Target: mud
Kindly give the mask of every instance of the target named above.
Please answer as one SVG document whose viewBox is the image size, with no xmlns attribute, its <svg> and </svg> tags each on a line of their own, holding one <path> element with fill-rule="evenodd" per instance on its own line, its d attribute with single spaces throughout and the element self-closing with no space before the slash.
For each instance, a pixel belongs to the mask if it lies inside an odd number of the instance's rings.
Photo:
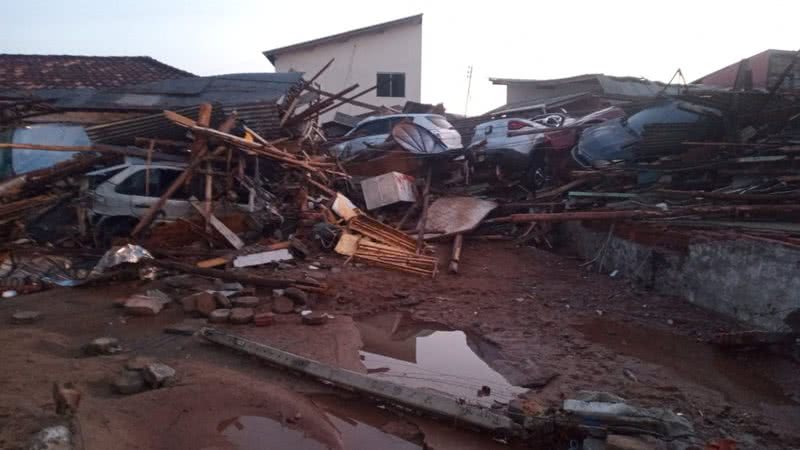
<svg viewBox="0 0 800 450">
<path fill-rule="evenodd" d="M 730 436 L 744 449 L 800 449 L 800 385 L 797 381 L 798 362 L 771 352 L 721 354 L 705 343 L 713 332 L 740 330 L 736 323 L 675 298 L 653 295 L 618 280 L 580 268 L 580 261 L 534 249 L 467 241 L 458 275 L 442 274 L 436 281 L 367 267 L 343 266 L 340 258 L 327 255 L 318 260 L 338 269 L 313 271 L 335 288 L 339 298 L 318 297 L 316 310 L 336 316 L 320 327 L 303 326 L 298 315 L 279 315 L 272 327 L 227 326 L 237 334 L 339 367 L 408 383 L 419 383 L 474 401 L 506 401 L 526 386 L 522 397 L 541 408 L 557 407 L 563 399 L 584 388 L 616 393 L 639 405 L 671 408 L 693 421 L 701 441 Z M 250 445 L 254 429 L 271 431 L 261 441 L 287 441 L 298 448 L 361 448 L 359 442 L 372 442 L 372 448 L 509 448 L 483 435 L 381 405 L 303 377 L 269 367 L 255 359 L 191 337 L 164 334 L 163 328 L 187 319 L 175 304 L 154 317 L 128 317 L 112 305 L 115 298 L 164 285 L 137 282 L 75 289 L 57 289 L 0 301 L 0 449 L 25 449 L 32 435 L 43 427 L 61 423 L 71 424 L 80 449 L 230 449 Z M 116 395 L 110 383 L 128 358 L 137 356 L 153 357 L 177 369 L 177 385 L 130 396 Z M 71 421 L 55 415 L 51 393 L 52 383 L 72 381 L 83 394 L 77 416 Z M 100 335 L 119 338 L 124 354 L 87 358 L 80 354 L 81 345 Z M 43 317 L 32 325 L 10 325 L 11 316 L 17 310 L 38 310 Z M 309 262 L 278 274 L 303 277 Z M 492 397 L 477 397 L 478 387 L 491 384 Z"/>
</svg>

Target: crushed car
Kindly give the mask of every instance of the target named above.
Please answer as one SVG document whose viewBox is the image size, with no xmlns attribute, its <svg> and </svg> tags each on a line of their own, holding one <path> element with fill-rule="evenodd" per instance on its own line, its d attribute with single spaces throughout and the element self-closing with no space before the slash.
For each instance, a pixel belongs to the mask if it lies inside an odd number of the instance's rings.
<svg viewBox="0 0 800 450">
<path fill-rule="evenodd" d="M 107 241 L 113 237 L 126 235 L 131 231 L 138 221 L 160 198 L 185 169 L 188 164 L 178 163 L 155 163 L 148 165 L 134 160 L 122 164 L 87 173 L 91 188 L 88 192 L 88 203 L 89 221 L 95 231 L 95 239 L 99 242 Z M 190 215 L 194 210 L 190 200 L 204 198 L 204 177 L 194 176 L 167 200 L 157 214 L 156 221 L 163 222 L 174 221 Z M 247 204 L 238 204 L 234 206 L 243 209 L 249 208 Z"/>
<path fill-rule="evenodd" d="M 723 134 L 723 122 L 722 115 L 719 110 L 673 99 L 664 99 L 627 117 L 620 117 L 589 128 L 583 131 L 577 144 L 572 151 L 573 158 L 579 165 L 589 168 L 608 165 L 616 161 L 632 161 L 645 142 L 648 132 L 655 133 L 657 127 L 671 127 L 670 134 L 680 137 L 677 142 L 694 140 L 698 141 L 721 138 Z"/>
<path fill-rule="evenodd" d="M 424 129 L 439 141 L 444 150 L 457 150 L 463 148 L 461 137 L 457 130 L 443 116 L 432 114 L 396 114 L 392 115 L 370 117 L 361 121 L 349 132 L 343 137 L 343 141 L 331 147 L 331 152 L 341 159 L 348 159 L 366 150 L 380 145 L 389 139 L 394 128 L 400 123 L 411 123 Z"/>
<path fill-rule="evenodd" d="M 582 129 L 612 119 L 624 116 L 624 111 L 615 107 L 609 107 L 578 118 L 574 118 L 562 113 L 550 113 L 528 119 L 520 118 L 503 118 L 485 122 L 477 125 L 468 149 L 471 162 L 474 166 L 493 168 L 498 178 L 505 179 L 522 178 L 524 184 L 533 189 L 540 187 L 567 165 L 569 157 L 565 156 L 575 145 Z"/>
</svg>

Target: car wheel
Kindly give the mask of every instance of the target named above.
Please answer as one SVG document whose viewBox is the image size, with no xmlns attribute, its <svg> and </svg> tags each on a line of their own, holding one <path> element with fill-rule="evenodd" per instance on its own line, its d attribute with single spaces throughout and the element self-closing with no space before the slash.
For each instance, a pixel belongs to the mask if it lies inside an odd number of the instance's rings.
<svg viewBox="0 0 800 450">
<path fill-rule="evenodd" d="M 545 157 L 545 149 L 541 148 L 531 150 L 531 155 L 528 166 L 525 173 L 524 179 L 524 183 L 527 188 L 533 191 L 539 190 L 546 184 L 548 179 L 547 175 Z"/>
</svg>

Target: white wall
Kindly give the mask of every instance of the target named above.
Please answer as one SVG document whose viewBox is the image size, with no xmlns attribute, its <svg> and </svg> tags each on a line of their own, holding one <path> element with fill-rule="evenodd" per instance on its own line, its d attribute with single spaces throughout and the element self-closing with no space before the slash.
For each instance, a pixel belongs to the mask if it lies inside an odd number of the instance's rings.
<svg viewBox="0 0 800 450">
<path fill-rule="evenodd" d="M 377 84 L 377 72 L 405 72 L 405 97 L 377 97 L 377 90 L 368 93 L 358 99 L 366 103 L 390 106 L 404 104 L 406 100 L 421 101 L 421 66 L 422 32 L 421 24 L 403 24 L 378 33 L 368 33 L 353 37 L 344 41 L 338 41 L 276 55 L 274 66 L 277 72 L 286 72 L 291 70 L 305 72 L 308 79 L 332 58 L 336 58 L 334 62 L 317 81 L 323 90 L 330 92 L 337 92 L 355 83 L 360 87 L 350 93 L 350 95 Z M 360 114 L 368 111 L 364 109 L 347 104 L 337 110 L 349 114 Z M 335 111 L 326 114 L 320 119 L 323 123 L 333 117 Z"/>
</svg>

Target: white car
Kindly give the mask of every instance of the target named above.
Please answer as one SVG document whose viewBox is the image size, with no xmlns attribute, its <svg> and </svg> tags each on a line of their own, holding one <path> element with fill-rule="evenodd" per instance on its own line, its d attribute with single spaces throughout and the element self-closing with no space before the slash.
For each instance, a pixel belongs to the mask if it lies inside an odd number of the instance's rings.
<svg viewBox="0 0 800 450">
<path fill-rule="evenodd" d="M 397 114 L 390 115 L 370 117 L 361 121 L 349 132 L 343 137 L 344 141 L 332 147 L 332 151 L 337 157 L 346 158 L 352 156 L 368 148 L 382 143 L 387 140 L 393 127 L 398 123 L 404 120 L 409 120 L 425 129 L 442 141 L 449 151 L 463 148 L 461 137 L 457 130 L 442 116 L 433 114 Z"/>
<path fill-rule="evenodd" d="M 474 163 L 496 166 L 500 174 L 506 175 L 521 172 L 528 178 L 527 182 L 532 183 L 542 175 L 537 173 L 544 162 L 536 158 L 544 155 L 537 155 L 534 150 L 544 142 L 544 133 L 540 133 L 517 135 L 509 135 L 509 132 L 521 130 L 550 130 L 570 124 L 571 119 L 562 114 L 555 113 L 541 116 L 532 119 L 512 118 L 503 118 L 482 123 L 476 126 L 471 143 L 468 148 L 471 151 Z"/>
<path fill-rule="evenodd" d="M 126 235 L 138 221 L 159 199 L 174 181 L 186 168 L 186 164 L 170 163 L 154 163 L 149 166 L 133 163 L 127 163 L 87 173 L 90 179 L 97 183 L 95 188 L 89 191 L 89 217 L 99 237 Z M 190 185 L 182 187 L 168 199 L 156 217 L 156 221 L 172 221 L 189 215 L 194 209 L 188 199 L 194 197 L 204 199 L 204 189 L 205 177 L 195 175 L 191 180 Z M 236 205 L 243 208 L 247 205 Z"/>
<path fill-rule="evenodd" d="M 527 162 L 530 154 L 533 150 L 543 139 L 544 134 L 530 134 L 514 136 L 509 135 L 510 131 L 539 129 L 546 130 L 563 126 L 565 121 L 570 121 L 565 116 L 558 114 L 550 114 L 533 119 L 511 118 L 497 119 L 477 125 L 469 148 L 476 148 L 485 141 L 485 145 L 481 145 L 480 161 L 491 159 L 495 156 L 516 160 L 520 162 Z"/>
</svg>

